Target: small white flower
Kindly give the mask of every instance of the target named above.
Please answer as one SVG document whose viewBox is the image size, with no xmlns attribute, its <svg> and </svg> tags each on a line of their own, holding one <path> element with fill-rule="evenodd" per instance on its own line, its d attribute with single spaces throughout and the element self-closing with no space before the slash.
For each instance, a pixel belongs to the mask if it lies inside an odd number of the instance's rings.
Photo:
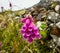
<svg viewBox="0 0 60 53">
<path fill-rule="evenodd" d="M 48 19 L 51 19 L 51 16 L 48 16 Z"/>
<path fill-rule="evenodd" d="M 36 24 L 39 29 L 42 30 L 41 25 L 42 24 L 39 20 Z"/>
<path fill-rule="evenodd" d="M 58 40 L 60 43 L 60 38 Z"/>
<path fill-rule="evenodd" d="M 57 14 L 56 12 L 56 16 L 59 16 L 58 12 Z"/>
<path fill-rule="evenodd" d="M 15 17 L 15 19 L 21 18 L 19 17 Z"/>
<path fill-rule="evenodd" d="M 59 11 L 60 5 L 56 5 L 55 10 L 55 11 Z"/>
<path fill-rule="evenodd" d="M 45 22 L 38 21 L 36 24 L 39 29 L 39 30 L 43 30 L 44 29 L 40 26 L 44 23 L 45 24 L 47 23 Z"/>
<path fill-rule="evenodd" d="M 37 27 L 40 27 L 41 26 L 41 22 L 39 21 L 36 23 Z"/>
<path fill-rule="evenodd" d="M 51 23 L 50 26 L 53 26 L 53 23 Z"/>
<path fill-rule="evenodd" d="M 59 21 L 56 25 L 59 29 L 60 27 L 60 23 Z"/>
<path fill-rule="evenodd" d="M 58 38 L 58 44 L 60 47 L 60 38 Z"/>
<path fill-rule="evenodd" d="M 56 42 L 56 39 L 53 39 L 54 42 Z"/>
<path fill-rule="evenodd" d="M 51 48 L 52 48 L 51 44 L 50 47 Z"/>
</svg>

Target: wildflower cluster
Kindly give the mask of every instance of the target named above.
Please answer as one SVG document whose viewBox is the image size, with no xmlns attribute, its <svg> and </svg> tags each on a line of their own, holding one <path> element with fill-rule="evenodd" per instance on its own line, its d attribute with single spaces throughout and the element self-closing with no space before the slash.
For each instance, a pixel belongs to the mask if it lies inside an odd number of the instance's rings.
<svg viewBox="0 0 60 53">
<path fill-rule="evenodd" d="M 38 29 L 33 22 L 34 21 L 31 15 L 29 16 L 27 16 L 20 21 L 25 24 L 22 26 L 21 32 L 23 35 L 24 39 L 25 39 L 29 42 L 31 43 L 31 41 L 32 43 L 35 38 L 40 39 L 41 38 L 39 32 L 38 34 Z"/>
</svg>

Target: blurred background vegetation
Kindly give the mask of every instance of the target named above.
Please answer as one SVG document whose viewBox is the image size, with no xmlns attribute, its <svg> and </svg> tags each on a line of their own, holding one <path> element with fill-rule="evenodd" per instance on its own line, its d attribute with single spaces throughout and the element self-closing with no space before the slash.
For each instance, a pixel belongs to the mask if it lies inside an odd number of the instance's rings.
<svg viewBox="0 0 60 53">
<path fill-rule="evenodd" d="M 53 39 L 50 35 L 50 31 L 46 29 L 50 29 L 49 26 L 49 24 L 48 26 L 46 22 L 48 19 L 47 18 L 48 16 L 46 15 L 50 14 L 48 13 L 52 11 L 55 12 L 57 11 L 54 10 L 55 6 L 56 4 L 57 6 L 56 2 L 54 2 L 50 5 L 49 5 L 45 8 L 46 7 L 42 8 L 40 7 L 42 6 L 38 6 L 36 5 L 30 8 L 26 9 L 24 9 L 16 11 L 12 11 L 12 9 L 8 10 L 3 12 L 4 11 L 0 12 L 0 53 L 57 53 L 58 52 L 59 53 L 60 51 L 58 50 L 60 50 L 58 47 L 57 50 L 54 49 L 56 45 L 54 47 L 54 44 L 57 44 L 53 41 L 51 40 Z M 29 43 L 25 40 L 23 38 L 20 32 L 20 31 L 22 24 L 20 21 L 23 17 L 26 17 L 24 16 L 28 14 L 30 14 L 34 17 L 34 21 L 35 25 L 39 20 L 40 22 L 39 26 L 40 25 L 39 31 L 42 37 L 40 40 L 36 40 L 31 44 Z M 52 6 L 52 5 L 54 6 L 49 8 L 48 6 Z M 56 12 L 60 15 L 59 12 L 60 11 Z M 50 10 L 47 9 L 48 7 L 49 9 Z M 33 9 L 34 7 L 34 11 Z"/>
</svg>

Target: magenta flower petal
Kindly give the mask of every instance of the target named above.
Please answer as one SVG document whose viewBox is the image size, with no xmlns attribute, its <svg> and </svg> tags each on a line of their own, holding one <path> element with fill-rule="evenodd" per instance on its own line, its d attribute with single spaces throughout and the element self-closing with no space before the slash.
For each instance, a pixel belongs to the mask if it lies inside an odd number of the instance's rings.
<svg viewBox="0 0 60 53">
<path fill-rule="evenodd" d="M 32 43 L 33 41 L 33 39 L 32 38 L 28 38 L 28 42 Z"/>
<path fill-rule="evenodd" d="M 31 31 L 26 30 L 26 32 L 29 36 L 31 32 Z"/>
<path fill-rule="evenodd" d="M 38 29 L 34 30 L 35 35 L 37 32 L 38 34 Z"/>
<path fill-rule="evenodd" d="M 31 38 L 35 38 L 36 36 L 33 32 L 31 35 Z"/>
<path fill-rule="evenodd" d="M 23 34 L 24 32 L 25 34 L 25 30 L 22 29 L 20 32 Z"/>
<path fill-rule="evenodd" d="M 24 23 L 26 22 L 26 18 L 22 18 L 21 22 Z"/>
<path fill-rule="evenodd" d="M 35 26 L 33 26 L 34 30 L 38 30 L 39 29 Z"/>
<path fill-rule="evenodd" d="M 34 21 L 31 15 L 30 14 L 30 18 L 32 22 Z"/>
<path fill-rule="evenodd" d="M 25 33 L 23 37 L 26 39 L 28 38 L 28 37 Z"/>
<path fill-rule="evenodd" d="M 38 39 L 42 38 L 41 37 L 40 34 L 37 34 L 36 37 Z"/>
<path fill-rule="evenodd" d="M 28 16 L 28 15 L 26 15 L 25 17 L 27 20 Z"/>
<path fill-rule="evenodd" d="M 32 31 L 33 29 L 33 27 L 28 27 L 29 29 L 27 30 Z"/>
<path fill-rule="evenodd" d="M 26 16 L 23 20 L 22 18 L 22 22 L 25 24 L 22 26 L 22 28 L 21 32 L 24 38 L 27 39 L 28 42 L 32 43 L 35 38 L 40 39 L 41 37 L 39 33 L 38 34 L 38 29 L 33 22 L 33 20 L 32 16 L 28 17 L 30 16 Z"/>
<path fill-rule="evenodd" d="M 26 21 L 26 26 L 29 26 L 31 21 L 28 19 Z"/>
<path fill-rule="evenodd" d="M 26 24 L 25 23 L 22 27 L 22 29 L 26 30 L 27 28 Z"/>
<path fill-rule="evenodd" d="M 34 24 L 32 22 L 29 26 L 29 28 L 33 28 L 34 26 Z"/>
</svg>

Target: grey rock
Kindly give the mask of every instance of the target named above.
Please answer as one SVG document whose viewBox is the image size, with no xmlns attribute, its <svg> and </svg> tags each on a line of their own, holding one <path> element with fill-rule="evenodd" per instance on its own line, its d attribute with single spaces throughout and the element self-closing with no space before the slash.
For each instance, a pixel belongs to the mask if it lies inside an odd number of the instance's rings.
<svg viewBox="0 0 60 53">
<path fill-rule="evenodd" d="M 48 17 L 48 19 L 52 21 L 52 22 L 56 22 L 56 23 L 60 21 L 60 15 L 57 13 L 53 12 L 49 12 Z"/>
</svg>

